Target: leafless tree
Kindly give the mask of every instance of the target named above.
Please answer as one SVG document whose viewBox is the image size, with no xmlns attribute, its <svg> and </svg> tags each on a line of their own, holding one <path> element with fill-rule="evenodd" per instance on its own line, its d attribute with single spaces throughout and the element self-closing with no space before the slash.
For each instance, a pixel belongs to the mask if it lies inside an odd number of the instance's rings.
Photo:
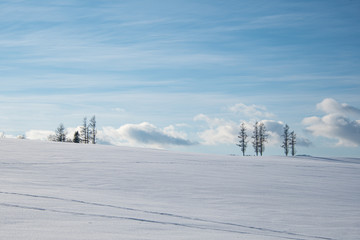
<svg viewBox="0 0 360 240">
<path fill-rule="evenodd" d="M 289 126 L 286 124 L 283 129 L 283 134 L 281 136 L 283 137 L 283 141 L 281 146 L 284 150 L 285 155 L 288 156 L 289 150 L 290 137 L 289 130 Z"/>
<path fill-rule="evenodd" d="M 259 145 L 258 149 L 260 153 L 261 157 L 262 156 L 264 151 L 265 151 L 265 143 L 266 143 L 268 138 L 268 134 L 266 133 L 267 131 L 265 126 L 263 122 L 259 123 L 258 130 L 259 134 L 257 135 L 259 135 L 259 139 L 258 143 Z"/>
<path fill-rule="evenodd" d="M 81 128 L 80 134 L 81 142 L 85 144 L 88 144 L 89 142 L 89 127 L 87 123 L 87 117 L 84 117 L 83 122 L 83 124 Z"/>
<path fill-rule="evenodd" d="M 247 136 L 245 124 L 243 123 L 242 123 L 240 128 L 239 137 L 238 135 L 239 140 L 239 144 L 236 145 L 240 147 L 244 157 L 245 155 L 245 153 L 247 146 L 248 141 L 246 140 L 248 136 Z"/>
<path fill-rule="evenodd" d="M 56 133 L 55 138 L 56 141 L 61 142 L 65 142 L 66 140 L 66 134 L 64 125 L 61 122 L 59 126 L 56 130 L 55 133 Z"/>
<path fill-rule="evenodd" d="M 90 135 L 89 137 L 92 144 L 96 144 L 96 136 L 97 132 L 96 127 L 96 123 L 95 114 L 90 120 L 89 127 L 89 131 Z"/>
<path fill-rule="evenodd" d="M 295 156 L 296 152 L 295 146 L 296 144 L 296 135 L 293 130 L 290 134 L 290 139 L 289 144 L 291 148 L 291 152 L 292 156 Z"/>
<path fill-rule="evenodd" d="M 252 138 L 253 139 L 252 144 L 253 145 L 256 156 L 258 156 L 259 152 L 259 130 L 258 123 L 259 125 L 258 121 L 256 121 L 253 127 L 254 127 Z"/>
</svg>

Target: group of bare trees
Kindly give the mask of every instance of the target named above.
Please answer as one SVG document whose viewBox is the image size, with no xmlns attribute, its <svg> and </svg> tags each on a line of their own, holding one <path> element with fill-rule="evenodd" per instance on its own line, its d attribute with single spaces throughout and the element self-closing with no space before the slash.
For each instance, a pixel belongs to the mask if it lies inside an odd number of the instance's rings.
<svg viewBox="0 0 360 240">
<path fill-rule="evenodd" d="M 295 148 L 296 142 L 296 135 L 294 131 L 289 132 L 289 126 L 286 124 L 283 129 L 283 133 L 282 135 L 283 139 L 283 143 L 282 143 L 281 147 L 284 148 L 284 152 L 286 156 L 288 156 L 290 149 L 291 151 L 291 155 L 294 156 L 295 156 L 296 152 Z"/>
<path fill-rule="evenodd" d="M 91 144 L 96 144 L 96 136 L 97 132 L 96 127 L 96 123 L 95 116 L 93 116 L 90 120 L 89 124 L 88 125 L 87 120 L 86 116 L 83 120 L 83 124 L 81 128 L 80 135 L 78 132 L 79 138 L 79 142 L 81 142 L 86 144 L 93 143 Z M 75 136 L 76 132 L 75 132 L 74 137 L 75 139 Z"/>
<path fill-rule="evenodd" d="M 266 144 L 268 138 L 268 134 L 266 132 L 266 128 L 264 124 L 264 123 L 256 121 L 253 127 L 254 128 L 253 133 L 254 134 L 250 137 L 253 139 L 252 143 L 256 156 L 260 155 L 262 156 L 265 150 L 265 142 Z M 237 144 L 241 149 L 244 157 L 246 155 L 245 154 L 248 142 L 247 140 L 248 136 L 246 132 L 246 128 L 245 123 L 242 123 L 240 128 L 239 137 L 238 135 L 239 140 L 239 144 Z"/>
<path fill-rule="evenodd" d="M 72 139 L 66 137 L 67 133 L 65 128 L 63 124 L 61 122 L 55 132 L 55 135 L 51 135 L 47 138 L 52 141 L 63 142 L 70 142 L 79 143 L 90 144 L 88 143 L 96 144 L 96 137 L 97 133 L 96 124 L 96 119 L 94 115 L 90 120 L 88 124 L 87 119 L 87 117 L 84 117 L 83 121 L 83 125 L 81 127 L 80 132 L 76 130 Z"/>
<path fill-rule="evenodd" d="M 254 149 L 256 156 L 260 155 L 262 156 L 265 149 L 265 143 L 267 142 L 268 136 L 266 128 L 264 123 L 256 121 L 253 126 L 253 130 L 251 138 L 252 138 L 252 145 Z M 281 147 L 284 148 L 285 155 L 288 156 L 291 149 L 292 156 L 294 156 L 296 152 L 295 148 L 296 142 L 296 135 L 294 131 L 289 132 L 289 126 L 286 124 L 283 129 L 283 135 L 282 133 L 283 141 Z M 235 145 L 239 146 L 244 156 L 247 148 L 248 142 L 247 128 L 243 122 L 240 127 L 240 131 L 238 136 L 239 140 L 239 143 Z"/>
</svg>

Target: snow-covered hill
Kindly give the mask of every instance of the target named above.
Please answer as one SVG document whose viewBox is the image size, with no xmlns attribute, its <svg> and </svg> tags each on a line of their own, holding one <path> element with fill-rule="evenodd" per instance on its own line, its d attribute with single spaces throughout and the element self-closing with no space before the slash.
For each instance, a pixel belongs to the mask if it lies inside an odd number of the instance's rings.
<svg viewBox="0 0 360 240">
<path fill-rule="evenodd" d="M 21 140 L 1 139 L 0 147 L 0 239 L 52 240 L 133 239 L 175 240 L 180 239 L 295 239 L 324 240 L 360 239 L 360 159 L 327 159 L 307 157 L 248 157 L 190 154 L 156 150 L 93 145 L 67 144 Z"/>
</svg>

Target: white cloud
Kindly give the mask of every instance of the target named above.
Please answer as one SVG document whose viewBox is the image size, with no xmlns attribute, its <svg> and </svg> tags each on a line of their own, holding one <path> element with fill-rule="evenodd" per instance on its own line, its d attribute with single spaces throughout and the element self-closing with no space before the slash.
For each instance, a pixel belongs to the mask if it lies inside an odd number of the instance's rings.
<svg viewBox="0 0 360 240">
<path fill-rule="evenodd" d="M 30 130 L 25 133 L 25 137 L 26 139 L 35 140 L 40 140 L 44 141 L 49 140 L 49 136 L 51 135 L 55 135 L 55 131 L 41 130 Z M 66 128 L 65 131 L 67 140 L 68 139 L 72 140 L 76 131 L 81 131 L 81 127 L 79 126 L 75 128 Z"/>
<path fill-rule="evenodd" d="M 50 135 L 54 135 L 55 133 L 54 131 L 40 130 L 30 130 L 25 133 L 25 135 L 26 139 L 35 140 L 48 140 L 48 138 Z"/>
<path fill-rule="evenodd" d="M 296 145 L 304 147 L 309 147 L 313 145 L 313 143 L 308 139 L 300 137 L 297 137 L 296 140 Z"/>
<path fill-rule="evenodd" d="M 279 135 L 281 135 L 283 132 L 284 123 L 280 121 L 270 120 L 262 120 L 261 122 L 265 124 L 267 132 L 268 131 L 270 131 L 275 133 Z"/>
<path fill-rule="evenodd" d="M 360 109 L 350 106 L 346 104 L 341 104 L 333 99 L 327 98 L 322 101 L 321 103 L 317 104 L 317 108 L 325 113 L 326 115 L 322 117 L 318 117 L 314 116 L 303 119 L 303 124 L 308 126 L 305 128 L 315 136 L 319 136 L 338 140 L 337 145 L 340 146 L 356 147 L 360 145 L 360 119 L 350 119 L 360 117 Z"/>
<path fill-rule="evenodd" d="M 69 139 L 73 139 L 75 133 L 77 130 L 80 134 L 81 130 L 81 126 L 79 126 L 75 128 L 66 128 L 66 137 Z"/>
<path fill-rule="evenodd" d="M 271 118 L 275 115 L 267 111 L 266 107 L 257 105 L 246 105 L 242 103 L 239 103 L 229 108 L 231 112 L 236 113 L 244 114 L 246 117 L 255 118 L 261 118 L 265 117 L 266 118 Z"/>
<path fill-rule="evenodd" d="M 203 130 L 204 131 L 198 133 L 198 136 L 202 139 L 201 143 L 205 145 L 228 144 L 233 144 L 237 143 L 238 139 L 238 135 L 240 128 L 240 123 L 238 123 L 228 120 L 216 118 L 211 118 L 203 114 L 199 114 L 193 119 L 196 121 L 205 121 L 207 124 L 207 129 Z M 258 122 L 264 123 L 268 135 L 268 139 L 267 146 L 280 147 L 282 140 L 282 138 L 284 123 L 280 121 L 270 120 L 262 120 Z M 308 147 L 312 145 L 310 140 L 297 136 L 297 146 Z M 250 143 L 254 124 L 251 120 L 247 122 L 244 122 L 247 130 L 248 138 Z"/>
<path fill-rule="evenodd" d="M 204 121 L 208 123 L 208 128 L 203 131 L 198 133 L 198 135 L 202 140 L 202 144 L 206 145 L 227 144 L 235 144 L 238 140 L 238 135 L 240 128 L 240 123 L 238 123 L 228 120 L 216 118 L 211 118 L 203 114 L 199 114 L 193 119 L 196 121 Z M 278 145 L 280 142 L 280 136 L 282 131 L 283 123 L 271 120 L 262 120 L 266 127 L 269 137 L 268 141 L 268 145 Z M 248 139 L 250 142 L 254 123 L 252 122 L 244 122 L 247 129 Z"/>
<path fill-rule="evenodd" d="M 187 146 L 196 145 L 197 143 L 186 139 L 187 135 L 184 133 L 176 131 L 175 127 L 171 125 L 162 129 L 157 127 L 152 124 L 145 122 L 138 124 L 126 124 L 117 129 L 110 127 L 105 127 L 99 131 L 98 136 L 99 142 L 112 144 L 115 145 L 141 146 L 161 148 L 172 145 L 175 146 Z"/>
<path fill-rule="evenodd" d="M 360 109 L 350 106 L 347 104 L 343 103 L 341 104 L 336 101 L 336 100 L 329 98 L 325 98 L 321 103 L 317 104 L 317 108 L 325 113 L 330 114 L 340 114 L 343 116 L 349 116 L 360 117 Z"/>
<path fill-rule="evenodd" d="M 6 132 L 0 132 L 0 139 L 3 138 L 20 138 L 23 136 L 21 135 L 16 136 L 9 134 L 4 133 Z"/>
<path fill-rule="evenodd" d="M 239 130 L 239 124 L 232 121 L 227 121 L 223 119 L 215 118 L 211 118 L 203 114 L 198 114 L 200 115 L 195 116 L 194 121 L 205 121 L 208 125 L 208 129 L 198 133 L 198 135 L 202 140 L 202 144 L 206 145 L 227 144 L 235 144 L 237 137 L 237 133 Z"/>
<path fill-rule="evenodd" d="M 264 123 L 265 126 L 267 131 L 268 136 L 268 140 L 267 144 L 271 146 L 276 146 L 276 147 L 280 146 L 281 140 L 282 142 L 281 137 L 283 130 L 284 123 L 280 121 L 270 120 L 263 120 L 260 122 Z"/>
<path fill-rule="evenodd" d="M 268 140 L 269 145 L 276 146 L 280 146 L 283 140 L 281 136 L 282 134 L 283 136 L 283 129 L 285 124 L 281 121 L 268 120 L 264 120 L 260 122 L 262 122 L 265 124 L 267 131 L 269 135 L 269 142 Z M 308 139 L 301 137 L 302 136 L 297 136 L 296 140 L 296 144 L 297 146 L 308 147 L 312 145 L 312 142 Z"/>
<path fill-rule="evenodd" d="M 217 118 L 211 118 L 204 114 L 199 114 L 194 117 L 194 121 L 203 121 L 207 122 L 207 124 L 211 127 L 215 127 L 221 125 L 225 125 L 229 123 L 229 121 L 223 119 Z"/>
</svg>

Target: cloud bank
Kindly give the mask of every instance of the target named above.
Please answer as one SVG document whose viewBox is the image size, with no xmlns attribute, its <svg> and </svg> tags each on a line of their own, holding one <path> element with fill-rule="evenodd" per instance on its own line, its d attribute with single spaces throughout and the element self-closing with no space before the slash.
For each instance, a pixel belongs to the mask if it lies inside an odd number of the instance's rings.
<svg viewBox="0 0 360 240">
<path fill-rule="evenodd" d="M 198 133 L 199 138 L 202 140 L 201 144 L 206 145 L 229 144 L 235 144 L 238 140 L 238 134 L 240 127 L 240 123 L 230 120 L 219 118 L 211 118 L 204 114 L 199 114 L 194 117 L 194 121 L 198 122 L 202 121 L 208 123 L 204 130 Z M 275 116 L 275 115 L 267 111 L 266 107 L 257 105 L 247 105 L 243 103 L 238 103 L 234 105 L 229 107 L 228 111 L 233 114 L 239 114 L 248 119 L 251 119 L 251 122 L 244 121 L 248 130 L 249 140 L 253 126 L 254 119 L 265 118 L 270 118 Z M 265 125 L 269 124 L 270 128 L 269 130 L 273 128 L 269 120 L 264 120 Z M 269 135 L 273 135 L 270 131 Z"/>
<path fill-rule="evenodd" d="M 159 128 L 152 124 L 145 122 L 138 124 L 126 124 L 118 128 L 108 127 L 104 127 L 98 131 L 97 138 L 98 142 L 104 144 L 108 144 L 122 146 L 136 146 L 160 148 L 171 146 L 189 146 L 196 145 L 199 143 L 188 140 L 186 134 L 181 132 L 177 131 L 173 125 L 168 126 L 164 128 Z M 26 138 L 33 140 L 48 140 L 48 135 L 54 135 L 55 131 L 34 130 L 26 131 Z M 76 128 L 67 128 L 66 131 L 68 139 L 73 139 L 75 131 L 81 131 L 81 126 Z"/>
<path fill-rule="evenodd" d="M 303 119 L 303 124 L 307 126 L 305 129 L 315 136 L 324 137 L 337 140 L 337 146 L 356 147 L 360 146 L 360 109 L 343 103 L 338 103 L 335 99 L 327 98 L 317 105 L 317 109 L 325 113 L 323 117 L 314 116 Z"/>
<path fill-rule="evenodd" d="M 46 141 L 50 135 L 54 135 L 55 133 L 54 131 L 40 130 L 30 130 L 25 133 L 25 135 L 26 139 L 35 140 L 41 140 Z"/>
<path fill-rule="evenodd" d="M 98 138 L 100 142 L 115 145 L 142 146 L 161 148 L 168 146 L 190 146 L 195 145 L 198 143 L 186 139 L 186 134 L 181 132 L 176 131 L 174 126 L 171 125 L 162 129 L 157 127 L 154 125 L 147 122 L 144 122 L 139 124 L 126 124 L 117 129 L 110 127 L 104 127 L 98 134 Z"/>
<path fill-rule="evenodd" d="M 232 113 L 241 114 L 249 119 L 248 121 L 242 121 L 245 125 L 247 132 L 249 142 L 253 141 L 251 140 L 254 122 L 256 121 L 264 123 L 268 136 L 267 146 L 280 147 L 282 140 L 283 128 L 285 124 L 281 121 L 271 120 L 276 115 L 267 111 L 266 107 L 255 105 L 246 105 L 242 103 L 236 104 L 227 109 Z M 220 118 L 212 118 L 204 114 L 195 115 L 194 121 L 204 121 L 207 125 L 202 131 L 198 132 L 198 135 L 201 140 L 201 144 L 206 145 L 229 144 L 234 144 L 238 142 L 238 136 L 241 122 L 236 122 Z M 312 142 L 308 139 L 298 136 L 297 137 L 297 146 L 308 147 L 312 145 Z"/>
<path fill-rule="evenodd" d="M 98 129 L 97 139 L 98 143 L 122 146 L 146 147 L 161 148 L 167 148 L 173 146 L 192 146 L 200 144 L 205 146 L 226 145 L 235 145 L 238 141 L 238 136 L 241 123 L 244 122 L 247 129 L 248 141 L 251 142 L 253 127 L 256 118 L 260 118 L 256 121 L 263 122 L 267 130 L 268 138 L 267 146 L 280 147 L 282 140 L 284 122 L 263 118 L 275 115 L 267 111 L 265 107 L 254 105 L 247 105 L 239 103 L 227 109 L 232 116 L 238 118 L 237 114 L 241 113 L 247 116 L 248 121 L 235 121 L 225 118 L 210 117 L 204 114 L 199 114 L 195 116 L 193 120 L 198 123 L 198 141 L 189 140 L 186 133 L 178 130 L 182 127 L 187 126 L 179 124 L 175 125 L 171 125 L 163 128 L 158 127 L 148 122 L 144 122 L 137 124 L 126 124 L 116 128 L 108 126 Z M 31 130 L 26 133 L 26 138 L 31 139 L 36 139 L 47 140 L 48 136 L 55 133 L 52 131 Z M 308 147 L 312 145 L 310 140 L 297 136 L 297 146 Z M 75 128 L 66 128 L 67 138 L 72 139 L 75 131 L 80 131 L 80 127 Z M 357 115 L 357 109 L 344 105 L 347 111 Z M 318 105 L 322 109 L 332 109 L 335 107 L 326 105 Z M 335 109 L 339 109 L 338 105 Z"/>
<path fill-rule="evenodd" d="M 234 144 L 238 142 L 238 135 L 240 128 L 240 124 L 233 121 L 223 119 L 215 118 L 211 118 L 203 114 L 199 114 L 193 119 L 196 121 L 205 121 L 208 125 L 206 129 L 198 133 L 198 135 L 202 141 L 201 143 L 205 145 L 230 144 Z M 270 120 L 262 120 L 258 122 L 263 122 L 267 130 L 267 134 L 269 135 L 268 142 L 268 146 L 276 146 L 280 144 L 281 140 L 282 129 L 284 124 L 280 121 Z M 245 126 L 247 130 L 248 139 L 251 143 L 251 139 L 253 128 L 254 122 L 250 121 L 244 121 Z"/>
</svg>

